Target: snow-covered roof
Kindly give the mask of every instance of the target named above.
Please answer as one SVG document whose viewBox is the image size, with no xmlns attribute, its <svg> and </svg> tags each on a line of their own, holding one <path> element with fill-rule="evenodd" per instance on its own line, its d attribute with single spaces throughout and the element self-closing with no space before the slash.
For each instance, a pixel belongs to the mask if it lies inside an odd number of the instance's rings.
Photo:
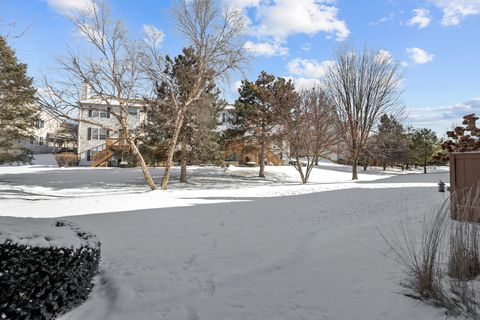
<svg viewBox="0 0 480 320">
<path fill-rule="evenodd" d="M 80 100 L 79 102 L 81 106 L 84 105 L 94 105 L 113 106 L 119 106 L 120 104 L 119 99 L 115 98 L 107 98 L 91 97 L 89 98 Z M 142 100 L 138 99 L 128 99 L 127 101 L 129 106 L 142 107 L 146 105 L 146 104 L 147 103 Z"/>
</svg>

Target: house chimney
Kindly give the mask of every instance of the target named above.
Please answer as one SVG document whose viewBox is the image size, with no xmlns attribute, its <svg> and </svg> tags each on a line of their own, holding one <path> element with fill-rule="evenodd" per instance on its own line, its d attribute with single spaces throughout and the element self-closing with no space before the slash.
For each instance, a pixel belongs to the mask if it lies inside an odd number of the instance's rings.
<svg viewBox="0 0 480 320">
<path fill-rule="evenodd" d="M 90 98 L 90 87 L 87 82 L 83 82 L 82 86 L 81 97 L 80 95 L 80 100 L 85 100 L 89 98 Z"/>
</svg>

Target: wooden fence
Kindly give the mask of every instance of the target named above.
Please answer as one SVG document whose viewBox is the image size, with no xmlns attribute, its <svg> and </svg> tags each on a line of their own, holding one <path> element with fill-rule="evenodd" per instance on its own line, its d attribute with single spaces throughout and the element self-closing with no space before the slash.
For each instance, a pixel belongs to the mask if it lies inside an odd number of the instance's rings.
<svg viewBox="0 0 480 320">
<path fill-rule="evenodd" d="M 449 157 L 450 167 L 450 189 L 452 196 L 451 195 L 452 218 L 456 220 L 466 220 L 474 222 L 480 222 L 480 198 L 473 204 L 470 198 L 468 205 L 465 202 L 465 195 L 468 194 L 472 195 L 475 193 L 475 189 L 479 187 L 480 181 L 480 152 L 452 152 Z"/>
</svg>

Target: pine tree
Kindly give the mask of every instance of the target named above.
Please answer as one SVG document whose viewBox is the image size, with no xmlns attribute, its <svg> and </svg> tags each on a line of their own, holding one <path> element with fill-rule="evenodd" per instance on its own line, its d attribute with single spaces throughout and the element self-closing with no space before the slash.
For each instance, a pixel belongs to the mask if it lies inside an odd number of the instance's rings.
<svg viewBox="0 0 480 320">
<path fill-rule="evenodd" d="M 187 163 L 197 163 L 216 162 L 222 158 L 219 150 L 218 135 L 215 131 L 217 111 L 226 103 L 219 98 L 220 92 L 213 80 L 209 78 L 200 96 L 186 111 L 178 139 L 177 151 L 174 155 L 174 159 L 180 161 L 181 165 L 180 182 L 187 182 Z M 154 162 L 159 160 L 166 161 L 168 148 L 174 130 L 176 109 L 174 104 L 170 85 L 163 82 L 158 84 L 156 106 L 149 114 L 149 120 L 145 128 L 146 132 L 145 143 L 142 148 L 153 158 Z M 184 48 L 182 53 L 173 59 L 166 55 L 166 67 L 164 71 L 169 79 L 174 79 L 176 91 L 173 96 L 177 99 L 182 99 L 189 95 L 193 85 L 197 58 L 192 48 Z"/>
<path fill-rule="evenodd" d="M 435 132 L 430 129 L 423 128 L 414 130 L 411 134 L 410 153 L 411 158 L 415 163 L 423 165 L 424 169 L 424 173 L 427 173 L 427 166 L 429 162 L 433 159 L 433 156 L 439 145 L 439 142 Z"/>
<path fill-rule="evenodd" d="M 408 160 L 408 143 L 405 131 L 401 123 L 396 118 L 394 115 L 390 115 L 384 114 L 381 118 L 377 134 L 375 138 L 378 152 L 378 158 L 382 163 L 384 171 L 389 164 L 401 163 L 402 165 Z"/>
<path fill-rule="evenodd" d="M 38 110 L 34 105 L 36 101 L 35 96 L 36 91 L 32 84 L 32 78 L 27 76 L 27 65 L 18 62 L 14 51 L 8 45 L 5 38 L 0 35 L 0 163 L 9 162 L 27 162 L 31 161 L 30 151 L 26 148 L 19 145 L 20 140 L 28 138 L 31 133 L 32 124 L 34 117 Z"/>
<path fill-rule="evenodd" d="M 259 147 L 259 162 L 260 166 L 259 173 L 259 177 L 265 177 L 264 171 L 266 150 L 268 146 L 275 138 L 278 114 L 274 102 L 274 98 L 276 77 L 267 73 L 263 70 L 255 82 L 251 82 L 247 80 L 243 80 L 239 92 L 240 96 L 235 104 L 236 116 L 238 129 L 255 138 Z"/>
</svg>

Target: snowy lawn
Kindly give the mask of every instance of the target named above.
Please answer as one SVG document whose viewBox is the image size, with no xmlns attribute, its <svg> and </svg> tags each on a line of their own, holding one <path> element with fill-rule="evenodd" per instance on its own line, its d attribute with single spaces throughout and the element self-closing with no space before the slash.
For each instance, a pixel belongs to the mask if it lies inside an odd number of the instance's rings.
<svg viewBox="0 0 480 320">
<path fill-rule="evenodd" d="M 208 167 L 189 168 L 191 183 L 185 185 L 174 183 L 170 191 L 146 192 L 139 169 L 81 168 L 62 169 L 44 165 L 0 168 L 0 215 L 23 217 L 56 217 L 63 216 L 97 235 L 102 244 L 102 266 L 94 291 L 85 304 L 63 316 L 60 320 L 101 319 L 177 319 L 181 320 L 226 319 L 232 320 L 323 319 L 335 320 L 432 319 L 444 318 L 443 311 L 404 296 L 402 267 L 392 259 L 392 254 L 376 228 L 382 228 L 387 235 L 404 213 L 408 213 L 413 225 L 419 225 L 429 203 L 441 201 L 444 195 L 437 193 L 436 186 L 439 179 L 448 182 L 448 173 L 442 168 L 428 175 L 372 170 L 361 174 L 359 182 L 350 182 L 349 167 L 324 162 L 313 172 L 311 184 L 302 185 L 297 182 L 295 169 L 288 167 L 268 167 L 266 180 L 255 178 L 256 168 L 230 168 L 226 170 Z M 156 181 L 161 175 L 162 169 L 152 169 Z M 176 167 L 172 181 L 179 176 Z M 0 223 L 11 220 L 0 218 Z"/>
<path fill-rule="evenodd" d="M 439 319 L 444 312 L 402 295 L 408 291 L 399 284 L 404 278 L 401 266 L 391 259 L 392 254 L 375 228 L 387 225 L 386 233 L 405 211 L 413 218 L 412 223 L 419 224 L 428 202 L 443 199 L 433 186 L 428 188 L 378 189 L 374 190 L 352 189 L 295 196 L 258 199 L 248 202 L 201 205 L 193 207 L 156 209 L 72 217 L 68 218 L 99 235 L 102 242 L 103 266 L 94 293 L 84 305 L 64 316 L 61 320 L 98 319 L 239 319 L 345 319 L 383 320 L 388 319 Z"/>
<path fill-rule="evenodd" d="M 266 179 L 257 178 L 258 168 L 234 167 L 224 169 L 217 167 L 187 167 L 189 183 L 178 183 L 179 168 L 175 167 L 172 171 L 170 190 L 149 192 L 139 168 L 94 168 L 86 167 L 60 168 L 52 164 L 51 156 L 41 156 L 38 164 L 27 166 L 0 166 L 0 215 L 27 217 L 53 217 L 157 208 L 174 207 L 211 203 L 238 201 L 242 198 L 271 197 L 356 188 L 390 188 L 411 186 L 424 187 L 433 187 L 436 183 L 429 180 L 421 182 L 411 182 L 408 177 L 412 174 L 417 175 L 420 171 L 382 171 L 375 167 L 359 174 L 360 181 L 351 181 L 350 167 L 323 161 L 312 172 L 310 182 L 304 186 L 300 183 L 297 171 L 291 166 L 276 167 L 272 166 L 266 167 Z M 163 173 L 163 168 L 152 168 L 151 172 L 155 180 L 159 182 Z M 405 175 L 404 180 L 391 182 L 391 176 Z M 445 168 L 437 168 L 434 172 L 445 172 Z M 27 203 L 29 210 L 24 210 Z"/>
</svg>

